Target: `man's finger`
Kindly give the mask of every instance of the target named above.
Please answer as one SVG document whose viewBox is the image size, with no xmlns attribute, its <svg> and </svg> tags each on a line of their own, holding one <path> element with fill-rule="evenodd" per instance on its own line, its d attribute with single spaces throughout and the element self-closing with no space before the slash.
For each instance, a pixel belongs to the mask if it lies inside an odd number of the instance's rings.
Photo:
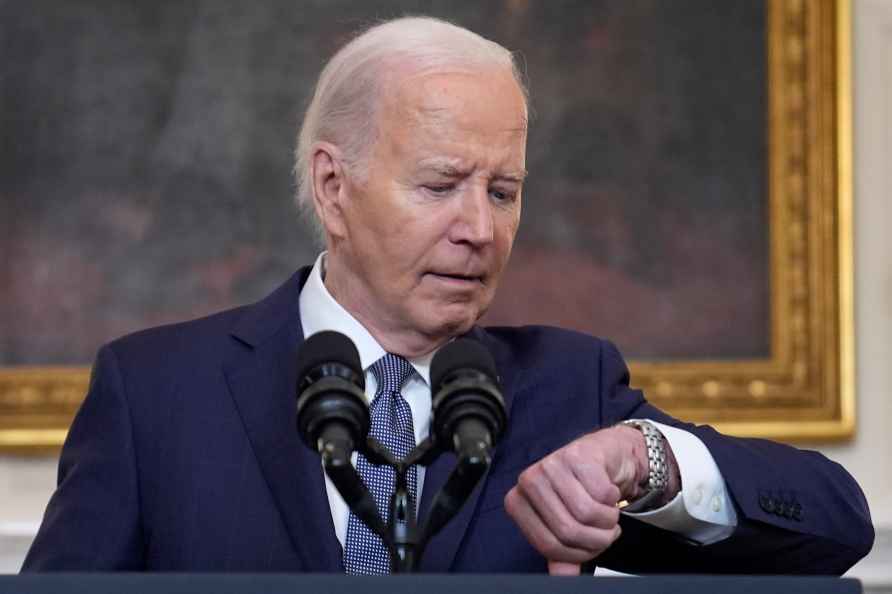
<svg viewBox="0 0 892 594">
<path fill-rule="evenodd" d="M 543 465 L 544 472 L 548 475 L 550 483 L 565 507 L 576 521 L 586 526 L 612 530 L 617 525 L 619 518 L 619 512 L 613 500 L 609 505 L 591 494 L 596 490 L 602 493 L 618 493 L 618 489 L 610 483 L 606 473 L 601 473 L 599 478 L 603 483 L 597 489 L 587 484 L 583 484 L 581 477 L 574 470 L 565 463 Z"/>
<path fill-rule="evenodd" d="M 601 465 L 590 462 L 583 462 L 570 466 L 574 475 L 579 482 L 590 496 L 595 500 L 605 505 L 615 507 L 616 503 L 621 499 L 621 494 L 620 490 L 611 480 L 609 476 Z"/>
<path fill-rule="evenodd" d="M 548 569 L 549 575 L 566 576 L 578 576 L 581 572 L 581 566 L 582 565 L 562 562 L 550 561 L 548 563 Z"/>
<path fill-rule="evenodd" d="M 561 542 L 545 523 L 526 498 L 519 493 L 517 487 L 513 487 L 508 493 L 505 498 L 506 511 L 515 522 L 530 544 L 547 559 L 555 561 L 579 564 L 587 561 L 598 555 L 606 547 L 599 544 L 592 550 L 567 545 Z"/>
<path fill-rule="evenodd" d="M 557 462 L 546 460 L 522 473 L 517 486 L 518 493 L 532 508 L 552 538 L 562 545 L 570 548 L 591 551 L 590 558 L 600 553 L 613 542 L 613 530 L 618 519 L 618 512 L 592 500 L 587 495 L 583 494 L 589 506 L 580 505 L 589 515 L 601 515 L 600 521 L 592 524 L 581 522 L 570 512 L 562 499 L 558 494 L 544 467 L 549 465 L 556 468 Z M 569 473 L 565 480 L 576 482 L 576 478 Z M 565 560 L 547 556 L 549 559 Z"/>
</svg>

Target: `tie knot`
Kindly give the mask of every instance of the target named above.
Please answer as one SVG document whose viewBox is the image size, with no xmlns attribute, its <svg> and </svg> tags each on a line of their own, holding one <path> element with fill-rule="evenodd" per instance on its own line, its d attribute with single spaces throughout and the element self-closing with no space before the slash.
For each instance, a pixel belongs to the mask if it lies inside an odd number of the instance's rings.
<svg viewBox="0 0 892 594">
<path fill-rule="evenodd" d="M 376 379 L 378 394 L 389 393 L 396 394 L 400 393 L 403 384 L 413 371 L 412 365 L 405 358 L 388 352 L 371 366 L 371 370 Z"/>
</svg>

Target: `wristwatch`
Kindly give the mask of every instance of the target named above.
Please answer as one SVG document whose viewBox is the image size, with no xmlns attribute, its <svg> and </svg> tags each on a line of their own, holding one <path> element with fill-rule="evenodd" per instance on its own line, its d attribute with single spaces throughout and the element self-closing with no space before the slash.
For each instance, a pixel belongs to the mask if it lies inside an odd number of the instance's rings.
<svg viewBox="0 0 892 594">
<path fill-rule="evenodd" d="M 634 513 L 644 511 L 665 492 L 668 485 L 668 467 L 663 435 L 651 421 L 634 419 L 623 421 L 619 424 L 632 426 L 642 432 L 645 440 L 648 463 L 648 475 L 646 480 L 639 485 L 644 489 L 644 494 L 621 509 L 625 512 Z"/>
</svg>

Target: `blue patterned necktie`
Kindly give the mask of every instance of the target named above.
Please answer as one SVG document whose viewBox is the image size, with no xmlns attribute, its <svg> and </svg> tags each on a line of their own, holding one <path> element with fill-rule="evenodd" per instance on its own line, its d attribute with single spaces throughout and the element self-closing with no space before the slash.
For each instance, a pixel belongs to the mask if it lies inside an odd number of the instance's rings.
<svg viewBox="0 0 892 594">
<path fill-rule="evenodd" d="M 411 364 L 400 356 L 388 353 L 372 365 L 371 370 L 376 379 L 377 387 L 376 395 L 370 407 L 371 422 L 370 435 L 382 443 L 398 458 L 405 458 L 415 447 L 414 427 L 410 407 L 400 392 L 402 385 L 413 371 Z M 390 560 L 388 551 L 381 538 L 375 534 L 351 512 L 349 517 L 344 556 L 345 569 L 347 574 L 390 574 Z M 374 497 L 380 515 L 387 523 L 390 513 L 390 499 L 395 489 L 396 477 L 395 471 L 388 466 L 374 466 L 360 453 L 355 467 Z M 412 500 L 416 501 L 417 470 L 413 465 L 408 474 L 407 481 Z"/>
</svg>

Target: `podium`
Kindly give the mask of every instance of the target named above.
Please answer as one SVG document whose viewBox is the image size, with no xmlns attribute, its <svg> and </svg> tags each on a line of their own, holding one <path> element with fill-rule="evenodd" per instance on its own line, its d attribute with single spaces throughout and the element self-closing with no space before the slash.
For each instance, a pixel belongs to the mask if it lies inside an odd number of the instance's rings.
<svg viewBox="0 0 892 594">
<path fill-rule="evenodd" d="M 551 577 L 540 575 L 447 575 L 404 575 L 381 577 L 310 574 L 113 574 L 60 573 L 13 576 L 0 576 L 0 594 L 333 594 L 581 594 L 585 593 L 608 594 L 796 594 L 861 594 L 861 583 L 853 579 L 817 577 L 757 576 L 701 576 L 595 577 Z"/>
</svg>

